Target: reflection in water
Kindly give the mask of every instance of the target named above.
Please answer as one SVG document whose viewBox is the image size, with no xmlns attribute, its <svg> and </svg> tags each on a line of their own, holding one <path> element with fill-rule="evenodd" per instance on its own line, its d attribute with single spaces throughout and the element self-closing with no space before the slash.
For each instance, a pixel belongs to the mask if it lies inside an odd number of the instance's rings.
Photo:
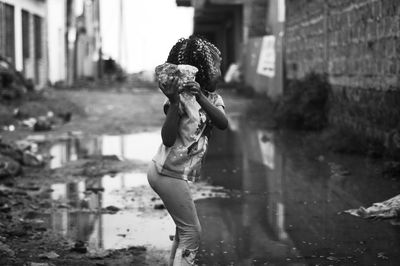
<svg viewBox="0 0 400 266">
<path fill-rule="evenodd" d="M 223 186 L 231 191 L 231 198 L 200 199 L 196 203 L 203 230 L 201 249 L 199 255 L 199 265 L 396 265 L 400 258 L 399 228 L 387 222 L 371 222 L 338 213 L 344 210 L 381 201 L 397 194 L 400 188 L 398 181 L 382 178 L 379 173 L 379 164 L 350 157 L 329 155 L 320 156 L 306 147 L 294 136 L 250 128 L 236 118 L 233 129 L 222 132 L 216 130 L 212 136 L 202 178 L 213 185 Z M 124 209 L 116 214 L 102 214 L 98 212 L 72 212 L 62 208 L 47 219 L 54 229 L 74 238 L 89 242 L 92 247 L 105 249 L 125 247 L 131 245 L 152 245 L 164 250 L 169 249 L 170 242 L 166 236 L 175 230 L 170 216 L 155 217 L 152 209 L 147 214 L 137 201 L 140 197 L 128 193 L 149 188 L 144 173 L 136 172 L 66 184 L 53 184 L 51 198 L 73 206 L 96 210 L 112 205 Z M 52 148 L 53 159 L 51 167 L 58 167 L 68 161 L 91 154 L 116 155 L 129 159 L 149 161 L 159 144 L 159 131 L 131 136 L 105 136 L 87 139 L 74 139 L 60 143 Z M 350 170 L 350 174 L 341 174 L 340 167 Z M 94 194 L 88 191 L 101 191 Z"/>
<path fill-rule="evenodd" d="M 115 176 L 105 176 L 102 178 L 87 179 L 79 182 L 52 184 L 51 198 L 62 204 L 68 204 L 71 206 L 85 209 L 82 211 L 71 211 L 63 207 L 48 217 L 48 222 L 54 231 L 75 240 L 80 240 L 88 243 L 90 248 L 95 249 L 113 249 L 124 248 L 136 245 L 143 245 L 152 246 L 161 250 L 166 250 L 170 247 L 171 243 L 168 237 L 160 238 L 160 235 L 168 236 L 175 228 L 171 219 L 166 214 L 156 216 L 142 211 L 140 207 L 141 202 L 135 202 L 135 194 L 128 194 L 132 189 L 143 190 L 147 188 L 147 178 L 145 173 L 122 173 Z M 123 210 L 115 214 L 109 214 L 101 213 L 101 210 L 109 206 L 115 206 Z M 91 191 L 96 191 L 96 187 L 98 192 L 94 193 Z"/>
<path fill-rule="evenodd" d="M 400 259 L 399 228 L 385 222 L 375 223 L 340 214 L 343 210 L 361 205 L 366 205 L 398 194 L 399 183 L 392 180 L 386 180 L 376 176 L 375 165 L 371 162 L 367 165 L 357 158 L 328 156 L 326 161 L 330 160 L 351 169 L 352 175 L 338 177 L 338 173 L 332 174 L 332 162 L 321 161 L 311 157 L 311 152 L 298 141 L 289 135 L 283 137 L 267 131 L 252 129 L 244 125 L 233 131 L 224 132 L 216 131 L 210 142 L 210 150 L 207 158 L 204 176 L 211 183 L 233 189 L 232 197 L 228 199 L 212 199 L 198 200 L 197 205 L 203 230 L 202 245 L 199 260 L 199 265 L 355 265 L 396 265 Z"/>
<path fill-rule="evenodd" d="M 160 238 L 160 234 L 167 236 L 175 231 L 175 226 L 165 211 L 160 211 L 156 214 L 152 213 L 146 213 L 143 205 L 151 202 L 150 198 L 142 199 L 140 194 L 153 195 L 152 192 L 143 192 L 149 189 L 146 173 L 142 172 L 130 172 L 128 173 L 120 173 L 114 176 L 107 175 L 101 178 L 88 178 L 83 181 L 68 183 L 57 183 L 52 185 L 51 199 L 60 203 L 63 208 L 69 206 L 75 209 L 61 208 L 47 217 L 48 224 L 56 231 L 75 240 L 80 240 L 88 243 L 90 248 L 99 249 L 107 249 L 124 248 L 135 245 L 147 245 L 157 249 L 164 250 L 169 249 L 171 243 L 168 237 Z M 49 147 L 48 151 L 52 158 L 49 164 L 50 169 L 60 167 L 70 161 L 74 161 L 89 155 L 116 155 L 123 159 L 135 160 L 147 164 L 155 153 L 161 140 L 159 130 L 157 131 L 117 136 L 106 135 L 97 137 L 83 137 L 60 140 Z M 102 212 L 107 206 L 114 206 L 123 209 L 115 214 L 110 214 Z"/>
<path fill-rule="evenodd" d="M 70 138 L 58 141 L 49 148 L 49 153 L 52 158 L 49 163 L 49 167 L 52 169 L 60 167 L 70 161 L 74 161 L 89 155 L 116 155 L 123 159 L 135 160 L 145 162 L 149 162 L 152 158 L 161 142 L 160 131 L 152 131 L 126 135 L 106 135 L 95 137 L 74 138 Z"/>
</svg>

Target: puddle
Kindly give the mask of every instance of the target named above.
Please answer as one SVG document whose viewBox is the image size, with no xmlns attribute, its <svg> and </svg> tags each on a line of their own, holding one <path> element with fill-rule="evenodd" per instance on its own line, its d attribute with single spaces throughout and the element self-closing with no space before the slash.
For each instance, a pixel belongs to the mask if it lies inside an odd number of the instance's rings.
<svg viewBox="0 0 400 266">
<path fill-rule="evenodd" d="M 122 159 L 133 160 L 140 162 L 148 163 L 152 158 L 156 152 L 161 142 L 160 131 L 155 131 L 124 135 L 105 135 L 94 137 L 77 137 L 58 140 L 49 147 L 41 147 L 42 152 L 44 149 L 52 158 L 49 162 L 49 167 L 52 169 L 60 167 L 71 161 L 75 161 L 89 155 L 114 155 L 118 156 Z"/>
<path fill-rule="evenodd" d="M 202 198 L 196 201 L 199 216 L 203 229 L 201 249 L 198 258 L 199 265 L 395 265 L 400 261 L 399 227 L 387 221 L 376 222 L 357 218 L 340 213 L 345 210 L 384 200 L 396 195 L 400 189 L 399 182 L 383 178 L 379 173 L 380 163 L 348 156 L 326 155 L 316 155 L 295 137 L 247 127 L 236 118 L 231 130 L 213 132 L 202 179 L 213 186 L 221 186 L 230 191 L 229 197 Z M 121 248 L 134 245 L 145 245 L 164 251 L 170 248 L 168 236 L 174 232 L 174 224 L 165 210 L 153 210 L 151 196 L 143 197 L 143 195 L 154 195 L 148 185 L 145 173 L 139 171 L 66 184 L 62 183 L 53 184 L 50 197 L 56 202 L 67 203 L 76 208 L 84 207 L 86 211 L 76 211 L 62 209 L 47 215 L 46 221 L 51 228 L 73 239 L 87 241 L 91 247 L 105 249 Z M 159 131 L 123 136 L 103 136 L 95 138 L 76 138 L 58 142 L 49 149 L 54 157 L 49 166 L 54 168 L 87 155 L 116 155 L 122 158 L 148 162 L 154 154 L 161 140 Z M 111 205 L 122 209 L 114 215 L 89 210 L 104 208 Z M 104 187 L 104 191 L 92 192 Z"/>
<path fill-rule="evenodd" d="M 372 222 L 340 213 L 344 210 L 384 200 L 398 194 L 400 183 L 380 176 L 380 163 L 348 156 L 328 155 L 323 156 L 309 150 L 294 136 L 288 135 L 282 136 L 272 132 L 250 128 L 240 121 L 234 122 L 241 125 L 230 131 L 215 131 L 210 142 L 210 148 L 205 168 L 204 178 L 213 185 L 220 185 L 233 191 L 231 198 L 222 198 L 206 199 L 197 201 L 198 212 L 203 229 L 201 251 L 199 255 L 199 265 L 376 265 L 397 265 L 400 260 L 399 227 L 387 221 Z"/>
<path fill-rule="evenodd" d="M 41 217 L 52 230 L 73 240 L 80 240 L 88 243 L 91 249 L 113 249 L 126 248 L 132 246 L 146 246 L 162 250 L 170 249 L 171 242 L 167 237 L 175 231 L 175 225 L 165 210 L 153 210 L 153 204 L 162 202 L 153 200 L 154 195 L 147 183 L 147 177 L 145 173 L 133 173 L 121 173 L 114 176 L 105 176 L 101 178 L 94 178 L 83 181 L 67 183 L 56 183 L 51 186 L 52 191 L 49 196 L 59 206 L 67 206 L 71 208 L 59 208 L 54 212 L 45 215 Z M 105 213 L 101 211 L 110 206 L 116 207 L 120 209 L 116 214 Z M 163 234 L 165 238 L 160 237 Z"/>
<path fill-rule="evenodd" d="M 73 240 L 80 240 L 88 243 L 90 249 L 113 249 L 126 248 L 132 246 L 146 246 L 156 250 L 168 250 L 171 245 L 169 235 L 175 233 L 175 225 L 165 210 L 154 210 L 154 204 L 162 203 L 148 185 L 146 173 L 138 169 L 137 171 L 116 174 L 112 176 L 106 175 L 100 178 L 90 178 L 80 181 L 65 183 L 55 183 L 51 185 L 51 191 L 48 196 L 53 201 L 55 206 L 59 206 L 56 211 L 43 215 L 39 215 L 42 220 L 55 231 Z M 160 131 L 153 131 L 127 135 L 107 135 L 92 137 L 81 136 L 62 139 L 50 144 L 45 142 L 38 146 L 41 150 L 51 155 L 51 159 L 47 165 L 52 169 L 60 167 L 69 162 L 84 158 L 90 155 L 115 155 L 124 160 L 133 160 L 144 165 L 148 164 L 154 155 L 161 141 Z M 121 210 L 114 214 L 104 213 L 104 209 L 109 206 L 117 207 Z"/>
</svg>

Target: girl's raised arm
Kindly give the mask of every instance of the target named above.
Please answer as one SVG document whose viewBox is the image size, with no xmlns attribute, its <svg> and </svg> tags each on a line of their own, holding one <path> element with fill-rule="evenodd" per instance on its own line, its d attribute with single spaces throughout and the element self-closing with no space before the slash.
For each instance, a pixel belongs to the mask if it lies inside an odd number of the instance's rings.
<svg viewBox="0 0 400 266">
<path fill-rule="evenodd" d="M 168 147 L 170 147 L 174 145 L 177 136 L 178 130 L 179 121 L 180 117 L 178 112 L 179 108 L 178 82 L 178 78 L 173 78 L 168 81 L 166 85 L 159 84 L 160 88 L 163 92 L 168 98 L 170 102 L 170 105 L 167 112 L 167 115 L 162 128 L 161 133 L 163 144 Z"/>
</svg>

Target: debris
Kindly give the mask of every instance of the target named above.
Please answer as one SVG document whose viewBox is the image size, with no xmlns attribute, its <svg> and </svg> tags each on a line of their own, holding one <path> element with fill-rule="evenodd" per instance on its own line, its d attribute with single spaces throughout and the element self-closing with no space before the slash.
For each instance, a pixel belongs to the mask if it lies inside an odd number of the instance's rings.
<svg viewBox="0 0 400 266">
<path fill-rule="evenodd" d="M 29 151 L 24 151 L 23 155 L 22 160 L 23 165 L 35 167 L 40 167 L 44 165 L 44 161 L 42 156 L 39 154 L 35 154 Z"/>
<path fill-rule="evenodd" d="M 110 256 L 111 254 L 112 253 L 108 250 L 99 250 L 101 251 L 97 251 L 91 252 L 89 253 L 88 256 L 90 259 L 103 259 Z"/>
<path fill-rule="evenodd" d="M 50 121 L 44 117 L 40 117 L 36 123 L 34 124 L 33 129 L 35 131 L 47 131 L 52 130 L 52 126 L 53 126 L 51 121 Z"/>
<path fill-rule="evenodd" d="M 108 206 L 104 209 L 112 213 L 115 213 L 119 211 L 121 209 L 115 206 L 111 205 L 109 206 Z"/>
<path fill-rule="evenodd" d="M 32 262 L 28 265 L 31 266 L 49 266 L 49 264 L 47 263 L 40 263 Z"/>
<path fill-rule="evenodd" d="M 5 204 L 0 207 L 0 212 L 5 213 L 9 213 L 11 211 L 11 207 L 7 204 Z"/>
<path fill-rule="evenodd" d="M 9 246 L 1 242 L 0 243 L 0 254 L 4 254 L 10 257 L 14 257 L 15 256 L 15 252 L 12 250 L 11 250 Z"/>
<path fill-rule="evenodd" d="M 72 115 L 72 113 L 70 112 L 65 112 L 67 113 L 63 113 L 57 114 L 58 117 L 62 119 L 64 123 L 70 122 Z"/>
<path fill-rule="evenodd" d="M 0 154 L 11 158 L 16 161 L 21 161 L 22 159 L 22 151 L 17 147 L 14 145 L 7 143 L 3 142 L 0 138 Z"/>
<path fill-rule="evenodd" d="M 357 209 L 350 209 L 343 212 L 348 213 L 352 215 L 364 218 L 368 218 L 385 219 L 395 218 L 400 216 L 400 195 L 398 195 L 394 197 L 383 202 L 374 203 L 373 205 L 367 208 L 361 207 Z"/>
<path fill-rule="evenodd" d="M 21 172 L 21 168 L 20 164 L 11 158 L 7 157 L 0 154 L 0 178 L 11 177 L 16 176 Z"/>
<path fill-rule="evenodd" d="M 88 187 L 85 192 L 92 192 L 96 194 L 100 192 L 104 192 L 105 189 L 102 187 L 97 187 L 99 188 L 93 187 Z"/>
<path fill-rule="evenodd" d="M 15 142 L 15 144 L 18 148 L 19 150 L 23 151 L 27 150 L 32 152 L 34 153 L 38 151 L 38 147 L 37 143 L 24 139 L 26 140 L 20 140 Z"/>
<path fill-rule="evenodd" d="M 378 258 L 386 260 L 389 259 L 385 254 L 384 252 L 379 252 L 377 255 Z"/>
<path fill-rule="evenodd" d="M 31 118 L 33 117 L 26 119 L 21 122 L 23 126 L 25 126 L 29 128 L 33 128 L 36 123 L 37 123 L 37 119 L 35 118 Z"/>
<path fill-rule="evenodd" d="M 155 204 L 154 207 L 154 209 L 158 210 L 162 210 L 166 208 L 165 207 L 164 204 Z"/>
<path fill-rule="evenodd" d="M 74 245 L 74 247 L 70 249 L 72 250 L 70 251 L 72 251 L 80 253 L 87 253 L 88 250 L 87 249 L 86 244 L 82 241 L 77 241 Z"/>
<path fill-rule="evenodd" d="M 51 252 L 44 253 L 39 255 L 39 258 L 46 259 L 54 259 L 59 257 L 59 255 L 53 251 L 49 251 Z"/>
<path fill-rule="evenodd" d="M 146 247 L 142 246 L 132 246 L 127 248 L 129 249 L 127 250 L 132 251 L 146 251 L 147 249 Z"/>
<path fill-rule="evenodd" d="M 10 158 L 24 165 L 37 167 L 38 166 L 43 166 L 44 162 L 42 156 L 38 154 L 33 153 L 31 150 L 35 149 L 33 144 L 28 144 L 28 141 L 23 142 L 19 142 L 14 145 L 14 144 L 5 143 L 0 140 L 0 154 L 1 154 Z M 18 147 L 22 147 L 24 149 L 22 149 Z M 0 157 L 0 161 L 2 161 L 1 159 Z"/>
<path fill-rule="evenodd" d="M 339 261 L 339 259 L 335 257 L 331 256 L 326 257 L 327 260 L 332 261 Z"/>
</svg>

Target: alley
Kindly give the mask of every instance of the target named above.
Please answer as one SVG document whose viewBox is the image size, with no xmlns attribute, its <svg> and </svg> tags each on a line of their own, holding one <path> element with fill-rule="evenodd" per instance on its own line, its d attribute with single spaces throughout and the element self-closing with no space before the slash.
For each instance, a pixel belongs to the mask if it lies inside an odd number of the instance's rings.
<svg viewBox="0 0 400 266">
<path fill-rule="evenodd" d="M 400 1 L 389 0 L 84 0 L 0 0 L 0 265 L 23 266 L 108 266 L 145 265 L 250 266 L 269 265 L 308 266 L 355 265 L 398 266 L 400 261 L 400 47 Z"/>
<path fill-rule="evenodd" d="M 369 205 L 395 195 L 400 187 L 398 180 L 375 177 L 382 175 L 382 162 L 355 156 L 340 156 L 310 147 L 296 134 L 259 128 L 245 116 L 245 109 L 253 100 L 240 97 L 228 89 L 223 94 L 227 104 L 227 112 L 230 119 L 230 128 L 227 132 L 217 131 L 213 134 L 202 180 L 191 185 L 204 233 L 198 260 L 199 265 L 267 265 L 271 263 L 282 265 L 346 265 L 350 264 L 369 265 L 395 265 L 399 259 L 398 228 L 396 221 L 382 221 L 362 220 L 343 212 L 348 209 Z M 45 169 L 28 172 L 19 178 L 6 180 L 1 187 L 2 200 L 10 209 L 2 223 L 4 239 L 15 256 L 3 257 L 3 262 L 18 265 L 24 261 L 45 262 L 47 254 L 54 265 L 94 265 L 100 262 L 115 265 L 127 265 L 135 261 L 135 265 L 163 265 L 171 243 L 168 236 L 174 233 L 174 225 L 160 200 L 148 186 L 146 175 L 147 166 L 160 142 L 160 127 L 164 114 L 159 110 L 164 98 L 159 91 L 152 89 L 133 90 L 128 92 L 88 91 L 84 92 L 62 91 L 56 93 L 74 100 L 86 108 L 87 115 L 73 119 L 70 123 L 46 134 L 27 134 L 23 139 L 36 142 L 41 153 L 52 155 Z M 78 243 L 84 243 L 88 253 L 79 254 L 70 250 Z M 55 252 L 59 257 L 53 259 L 48 252 Z M 26 230 L 24 234 L 17 234 L 21 226 Z"/>
</svg>

